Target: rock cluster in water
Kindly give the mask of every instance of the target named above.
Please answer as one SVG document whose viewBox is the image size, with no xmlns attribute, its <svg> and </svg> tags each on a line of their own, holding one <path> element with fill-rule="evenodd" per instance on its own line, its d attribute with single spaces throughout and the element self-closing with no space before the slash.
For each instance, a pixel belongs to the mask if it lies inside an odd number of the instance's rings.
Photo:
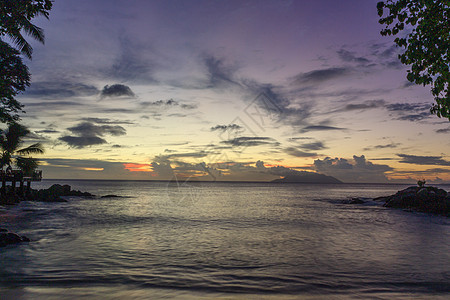
<svg viewBox="0 0 450 300">
<path fill-rule="evenodd" d="M 0 200 L 0 204 L 6 204 L 8 205 L 15 204 L 21 201 L 31 201 L 54 202 L 65 202 L 67 201 L 61 197 L 69 196 L 88 197 L 96 197 L 88 192 L 83 192 L 76 190 L 72 190 L 70 186 L 66 185 L 55 184 L 50 187 L 45 189 L 36 190 L 32 189 L 27 192 L 21 193 L 17 191 L 12 191 L 9 185 L 5 194 L 1 195 Z"/>
<path fill-rule="evenodd" d="M 15 233 L 11 232 L 4 228 L 0 228 L 0 247 L 5 247 L 5 246 L 19 243 L 24 242 L 30 242 L 30 239 L 25 236 L 21 236 Z"/>
<path fill-rule="evenodd" d="M 427 187 L 421 186 L 411 186 L 392 195 L 383 197 L 379 197 L 371 200 L 384 202 L 383 206 L 387 207 L 407 209 L 410 210 L 450 216 L 450 194 L 444 190 L 436 187 L 428 186 Z M 366 202 L 359 198 L 353 198 L 346 203 L 353 204 L 360 204 Z"/>
<path fill-rule="evenodd" d="M 0 200 L 0 204 L 14 204 L 24 200 L 29 201 L 58 202 L 64 202 L 68 201 L 60 197 L 68 196 L 87 197 L 91 198 L 95 196 L 87 192 L 83 192 L 76 190 L 72 190 L 70 186 L 66 185 L 55 184 L 47 189 L 31 190 L 27 193 L 23 195 L 19 195 L 16 193 L 10 190 L 5 193 Z M 25 236 L 21 236 L 15 233 L 11 232 L 4 228 L 0 228 L 0 247 L 3 247 L 24 242 L 30 242 L 30 239 Z"/>
<path fill-rule="evenodd" d="M 445 215 L 450 217 L 450 195 L 445 190 L 430 186 L 426 187 L 417 187 L 413 186 L 400 191 L 393 195 L 386 197 L 384 207 L 403 208 L 419 211 Z"/>
<path fill-rule="evenodd" d="M 67 185 L 55 184 L 48 188 L 49 189 L 32 190 L 30 194 L 27 196 L 28 198 L 27 200 L 35 201 L 52 202 L 66 202 L 66 200 L 60 197 L 68 196 L 89 197 L 93 197 L 95 196 L 87 192 L 83 192 L 76 190 L 71 190 L 71 186 Z"/>
</svg>

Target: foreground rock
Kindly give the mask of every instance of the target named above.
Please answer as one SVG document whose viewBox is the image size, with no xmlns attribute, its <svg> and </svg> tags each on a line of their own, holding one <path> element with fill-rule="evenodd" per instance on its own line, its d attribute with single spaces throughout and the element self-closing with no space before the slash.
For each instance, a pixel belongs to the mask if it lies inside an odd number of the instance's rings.
<svg viewBox="0 0 450 300">
<path fill-rule="evenodd" d="M 68 201 L 60 197 L 68 196 L 87 197 L 91 198 L 96 196 L 87 192 L 83 192 L 76 190 L 71 190 L 71 187 L 69 185 L 65 185 L 53 184 L 49 189 L 32 190 L 30 194 L 27 196 L 27 200 L 33 201 L 54 202 L 66 202 Z"/>
<path fill-rule="evenodd" d="M 47 189 L 43 189 L 37 190 L 32 189 L 27 192 L 19 189 L 13 189 L 8 185 L 5 192 L 0 193 L 0 205 L 13 205 L 18 203 L 21 201 L 30 201 L 53 202 L 68 202 L 61 197 L 73 196 L 89 198 L 95 197 L 96 196 L 87 192 L 83 192 L 76 190 L 72 190 L 70 186 L 66 185 L 55 184 Z"/>
<path fill-rule="evenodd" d="M 385 197 L 379 197 L 372 200 L 385 202 L 383 206 L 388 207 L 407 209 L 417 211 L 450 216 L 450 195 L 445 190 L 430 186 L 426 187 L 419 187 L 413 186 L 400 191 L 393 195 Z"/>
<path fill-rule="evenodd" d="M 30 242 L 30 239 L 24 236 L 21 236 L 15 233 L 11 232 L 10 233 L 7 229 L 1 228 L 0 229 L 0 247 L 5 247 L 5 246 L 19 243 L 26 242 Z"/>
</svg>

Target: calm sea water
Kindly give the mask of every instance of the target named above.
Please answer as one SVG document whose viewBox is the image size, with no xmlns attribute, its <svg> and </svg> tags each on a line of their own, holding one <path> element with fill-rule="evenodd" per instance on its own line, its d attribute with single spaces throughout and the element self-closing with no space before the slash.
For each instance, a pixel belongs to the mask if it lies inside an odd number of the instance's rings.
<svg viewBox="0 0 450 300">
<path fill-rule="evenodd" d="M 34 242 L 0 248 L 0 299 L 173 299 L 207 299 L 212 298 L 235 299 L 368 299 L 448 298 L 450 294 L 450 220 L 444 217 L 383 208 L 373 203 L 358 205 L 342 204 L 340 200 L 355 196 L 373 197 L 391 194 L 406 186 L 378 185 L 328 185 L 229 183 L 181 183 L 113 181 L 57 181 L 97 195 L 117 194 L 124 198 L 69 199 L 67 203 L 23 202 L 16 206 L 0 208 L 0 226 L 30 237 Z M 34 187 L 47 187 L 56 182 L 45 181 Z"/>
</svg>

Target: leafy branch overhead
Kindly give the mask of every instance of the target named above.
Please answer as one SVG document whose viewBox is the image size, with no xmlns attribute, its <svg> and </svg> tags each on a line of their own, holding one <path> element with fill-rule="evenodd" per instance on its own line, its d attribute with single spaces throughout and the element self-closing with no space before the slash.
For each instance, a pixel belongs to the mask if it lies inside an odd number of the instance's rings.
<svg viewBox="0 0 450 300">
<path fill-rule="evenodd" d="M 386 26 L 381 32 L 382 36 L 391 35 L 398 35 L 393 42 L 398 46 L 406 49 L 399 57 L 402 63 L 410 66 L 407 76 L 408 81 L 424 86 L 431 85 L 431 90 L 436 102 L 431 109 L 431 113 L 450 119 L 450 93 L 449 89 L 450 75 L 450 0 L 388 0 L 377 3 L 377 8 L 380 18 L 379 23 Z"/>
</svg>

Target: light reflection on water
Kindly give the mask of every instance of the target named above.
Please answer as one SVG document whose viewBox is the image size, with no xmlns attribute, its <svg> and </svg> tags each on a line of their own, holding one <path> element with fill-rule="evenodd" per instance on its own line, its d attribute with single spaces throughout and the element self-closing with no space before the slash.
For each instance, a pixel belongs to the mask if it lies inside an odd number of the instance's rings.
<svg viewBox="0 0 450 300">
<path fill-rule="evenodd" d="M 68 298 L 88 297 L 114 298 L 121 294 L 126 298 L 146 299 L 149 295 L 172 298 L 227 297 L 247 299 L 260 296 L 294 298 L 299 295 L 319 299 L 324 296 L 339 298 L 357 297 L 406 298 L 413 296 L 436 298 L 445 297 L 450 288 L 450 241 L 449 220 L 443 217 L 387 209 L 372 205 L 342 205 L 339 200 L 354 196 L 375 197 L 392 193 L 404 187 L 376 185 L 329 185 L 194 183 L 184 187 L 170 186 L 166 183 L 132 182 L 73 181 L 68 183 L 74 188 L 100 195 L 113 194 L 130 197 L 97 199 L 72 199 L 67 203 L 24 203 L 7 209 L 8 218 L 4 226 L 30 237 L 33 243 L 1 249 L 0 293 L 25 298 L 59 298 L 63 294 Z M 54 182 L 42 182 L 47 186 Z"/>
</svg>

